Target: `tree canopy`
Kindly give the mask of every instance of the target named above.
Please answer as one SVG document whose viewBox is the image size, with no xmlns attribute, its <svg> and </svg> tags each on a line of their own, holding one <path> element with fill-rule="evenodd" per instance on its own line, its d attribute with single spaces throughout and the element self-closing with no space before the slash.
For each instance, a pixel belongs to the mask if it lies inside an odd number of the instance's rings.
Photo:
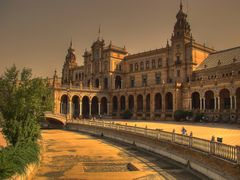
<svg viewBox="0 0 240 180">
<path fill-rule="evenodd" d="M 53 98 L 51 89 L 47 85 L 47 80 L 42 78 L 32 78 L 32 73 L 31 69 L 25 68 L 18 70 L 14 64 L 11 68 L 6 69 L 5 73 L 0 77 L 0 111 L 1 125 L 3 129 L 3 132 L 9 144 L 15 145 L 22 142 L 33 142 L 37 140 L 40 136 L 40 126 L 38 121 L 43 115 L 44 111 L 51 110 L 53 105 Z"/>
</svg>

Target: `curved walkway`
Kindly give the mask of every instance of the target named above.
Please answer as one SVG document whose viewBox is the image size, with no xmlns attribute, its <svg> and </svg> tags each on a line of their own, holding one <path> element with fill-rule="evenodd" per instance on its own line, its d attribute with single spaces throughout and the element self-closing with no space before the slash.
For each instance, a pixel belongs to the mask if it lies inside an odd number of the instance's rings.
<svg viewBox="0 0 240 180">
<path fill-rule="evenodd" d="M 78 133 L 60 130 L 42 130 L 43 143 L 45 148 L 41 165 L 34 179 L 93 179 L 112 180 L 117 179 L 121 180 L 128 179 L 192 179 L 199 179 L 199 178 L 180 166 L 161 157 L 157 157 L 151 154 L 136 150 L 134 146 L 116 143 L 112 141 Z"/>
</svg>

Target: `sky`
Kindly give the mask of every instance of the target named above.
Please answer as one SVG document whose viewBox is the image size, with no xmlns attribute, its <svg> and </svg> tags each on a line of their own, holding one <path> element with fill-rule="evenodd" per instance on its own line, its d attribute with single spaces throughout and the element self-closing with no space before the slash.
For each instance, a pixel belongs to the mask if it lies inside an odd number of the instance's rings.
<svg viewBox="0 0 240 180">
<path fill-rule="evenodd" d="M 77 57 L 77 61 L 80 66 L 83 62 L 83 53 L 86 48 L 89 50 L 93 42 L 97 39 L 99 26 L 101 27 L 101 35 L 107 45 L 111 40 L 114 45 L 122 46 L 126 46 L 128 52 L 132 54 L 158 48 L 165 47 L 167 39 L 170 39 L 176 19 L 176 15 L 179 9 L 180 0 L 0 0 L 0 74 L 2 74 L 6 68 L 14 64 L 19 68 L 27 67 L 32 68 L 34 76 L 52 77 L 55 69 L 60 77 L 62 68 L 71 38 Z M 188 20 L 191 26 L 193 37 L 197 42 L 204 43 L 208 46 L 220 50 L 240 46 L 240 22 L 239 24 L 240 13 L 239 9 L 240 5 L 240 0 L 183 0 L 184 10 L 188 15 Z"/>
</svg>

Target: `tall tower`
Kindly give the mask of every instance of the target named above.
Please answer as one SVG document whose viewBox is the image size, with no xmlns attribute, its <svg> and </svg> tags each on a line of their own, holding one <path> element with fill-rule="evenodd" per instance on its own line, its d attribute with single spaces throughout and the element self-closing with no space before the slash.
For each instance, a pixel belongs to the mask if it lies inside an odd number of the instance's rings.
<svg viewBox="0 0 240 180">
<path fill-rule="evenodd" d="M 70 45 L 68 49 L 68 52 L 66 56 L 62 71 L 62 84 L 70 84 L 72 82 L 73 78 L 73 69 L 78 66 L 77 65 L 75 51 L 72 46 L 72 42 L 71 40 Z"/>
<path fill-rule="evenodd" d="M 183 5 L 181 0 L 180 4 L 180 8 L 176 16 L 177 21 L 176 22 L 174 26 L 174 28 L 171 40 L 172 44 L 172 62 L 175 68 L 171 70 L 173 76 L 176 82 L 186 82 L 189 77 L 191 66 L 191 56 L 187 54 L 187 47 L 190 42 L 192 42 L 191 30 L 189 22 L 187 20 L 187 15 L 183 10 Z"/>
</svg>

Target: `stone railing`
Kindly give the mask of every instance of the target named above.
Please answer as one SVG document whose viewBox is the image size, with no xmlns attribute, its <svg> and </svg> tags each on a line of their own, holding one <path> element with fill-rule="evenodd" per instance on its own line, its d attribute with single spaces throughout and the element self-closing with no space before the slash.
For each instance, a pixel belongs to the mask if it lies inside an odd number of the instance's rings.
<svg viewBox="0 0 240 180">
<path fill-rule="evenodd" d="M 127 124 L 123 125 L 112 122 L 101 121 L 97 120 L 93 121 L 85 120 L 74 120 L 70 122 L 68 122 L 68 123 L 88 125 L 89 126 L 105 128 L 123 132 L 128 132 L 143 136 L 148 138 L 155 139 L 159 141 L 164 141 L 173 144 L 178 144 L 186 147 L 190 149 L 191 150 L 197 150 L 197 151 L 209 154 L 209 156 L 214 156 L 235 164 L 240 164 L 240 147 L 238 146 L 233 146 L 221 143 L 215 141 L 211 141 L 194 137 L 191 135 L 189 136 L 180 134 L 173 132 L 168 132 L 157 129 L 153 129 L 145 128 L 134 126 L 128 126 Z"/>
</svg>

